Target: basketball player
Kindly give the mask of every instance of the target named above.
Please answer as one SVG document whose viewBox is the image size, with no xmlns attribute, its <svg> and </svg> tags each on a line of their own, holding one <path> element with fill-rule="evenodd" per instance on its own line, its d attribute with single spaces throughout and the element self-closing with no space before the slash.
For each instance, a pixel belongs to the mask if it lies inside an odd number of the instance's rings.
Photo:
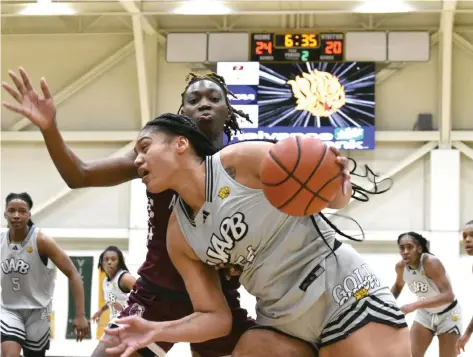
<svg viewBox="0 0 473 357">
<path fill-rule="evenodd" d="M 6 206 L 4 215 L 8 224 L 8 230 L 0 234 L 1 262 L 1 292 L 2 300 L 1 323 L 1 355 L 5 357 L 19 357 L 22 348 L 25 357 L 43 357 L 49 348 L 51 307 L 54 289 L 55 265 L 68 277 L 71 285 L 76 307 L 76 316 L 73 323 L 79 341 L 88 335 L 88 324 L 85 318 L 84 292 L 82 279 L 69 257 L 58 246 L 53 239 L 43 233 L 32 223 L 30 211 L 34 203 L 28 193 L 10 193 L 6 198 Z"/>
<path fill-rule="evenodd" d="M 271 205 L 264 195 L 259 175 L 260 165 L 274 144 L 266 142 L 245 142 L 228 146 L 219 152 L 187 117 L 171 114 L 165 114 L 148 123 L 139 134 L 135 148 L 138 155 L 135 163 L 148 191 L 157 193 L 169 189 L 175 190 L 180 196 L 169 222 L 167 243 L 170 256 L 183 278 L 193 303 L 195 312 L 177 321 L 151 322 L 135 316 L 117 320 L 118 329 L 106 331 L 117 338 L 106 340 L 111 354 L 119 353 L 124 357 L 152 341 L 204 341 L 223 336 L 231 331 L 232 321 L 231 313 L 220 287 L 220 282 L 213 266 L 222 263 L 243 265 L 240 282 L 257 300 L 257 323 L 262 327 L 298 338 L 320 348 L 320 357 L 410 357 L 407 323 L 388 287 L 382 286 L 377 276 L 353 248 L 338 241 L 335 234 L 320 216 L 297 217 L 284 214 Z M 345 171 L 341 171 L 345 178 L 338 194 L 328 207 L 343 208 L 350 199 L 351 187 Z"/>
<path fill-rule="evenodd" d="M 98 268 L 106 274 L 106 279 L 103 280 L 103 292 L 106 303 L 93 315 L 92 320 L 98 322 L 101 316 L 106 310 L 110 309 L 110 322 L 113 322 L 119 315 L 128 299 L 128 295 L 133 288 L 137 278 L 130 274 L 126 265 L 122 251 L 115 246 L 109 246 L 100 254 Z"/>
<path fill-rule="evenodd" d="M 418 301 L 402 306 L 401 310 L 406 314 L 417 311 L 414 323 L 410 331 L 412 357 L 423 357 L 434 336 L 438 335 L 440 357 L 449 357 L 456 356 L 455 346 L 462 330 L 461 311 L 453 292 L 449 278 L 440 260 L 429 252 L 427 239 L 415 232 L 402 233 L 398 238 L 398 244 L 402 260 L 396 264 L 397 279 L 390 291 L 397 299 L 406 283 L 411 291 L 417 296 Z"/>
<path fill-rule="evenodd" d="M 120 315 L 125 316 L 137 314 L 150 321 L 176 320 L 190 314 L 194 311 L 191 299 L 186 291 L 183 280 L 170 260 L 166 247 L 166 236 L 167 226 L 176 198 L 174 191 L 166 191 L 155 195 L 148 192 L 148 250 L 145 262 L 138 271 L 139 277 L 127 301 L 127 306 Z M 41 130 L 51 157 L 59 172 L 70 188 L 117 185 L 139 177 L 134 162 L 136 155 L 134 149 L 122 157 L 83 162 L 66 145 L 56 125 L 56 108 L 45 80 L 41 80 L 42 97 L 34 90 L 25 71 L 20 68 L 21 79 L 11 70 L 9 74 L 17 90 L 5 82 L 1 85 L 20 105 L 4 104 L 6 108 L 26 117 Z M 223 277 L 222 288 L 233 315 L 233 326 L 231 334 L 225 337 L 202 343 L 191 344 L 192 355 L 203 357 L 215 357 L 228 356 L 233 352 L 232 357 L 285 357 L 290 356 L 313 357 L 314 353 L 312 348 L 304 342 L 267 330 L 246 330 L 255 324 L 240 306 L 238 289 L 240 285 L 236 278 L 228 280 Z M 223 147 L 223 132 L 229 139 L 234 132 L 239 130 L 237 115 L 249 119 L 246 114 L 233 108 L 228 101 L 229 92 L 222 77 L 212 73 L 201 77 L 191 74 L 189 83 L 181 95 L 182 99 L 181 112 L 192 119 L 217 147 Z M 145 357 L 157 355 L 162 357 L 174 344 L 160 341 L 156 344 L 138 351 L 140 356 Z M 92 357 L 105 357 L 105 346 L 100 342 Z"/>
<path fill-rule="evenodd" d="M 466 252 L 469 256 L 473 256 L 473 221 L 468 221 L 465 226 L 462 233 L 463 236 L 464 248 Z M 465 347 L 469 340 L 473 332 L 473 318 L 472 318 L 467 328 L 461 337 L 458 339 L 456 349 L 457 354 L 461 354 L 461 351 L 465 352 Z"/>
</svg>

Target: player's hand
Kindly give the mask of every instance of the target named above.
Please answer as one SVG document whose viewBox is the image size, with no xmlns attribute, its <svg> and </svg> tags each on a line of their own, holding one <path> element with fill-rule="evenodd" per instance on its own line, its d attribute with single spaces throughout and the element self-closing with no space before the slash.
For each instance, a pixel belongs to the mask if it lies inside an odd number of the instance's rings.
<svg viewBox="0 0 473 357">
<path fill-rule="evenodd" d="M 6 82 L 2 82 L 2 86 L 18 104 L 11 104 L 3 101 L 3 106 L 9 110 L 24 116 L 30 120 L 31 122 L 42 130 L 48 129 L 55 124 L 56 108 L 49 89 L 44 78 L 40 79 L 40 84 L 42 95 L 38 94 L 32 86 L 29 77 L 23 68 L 19 68 L 20 79 L 11 69 L 8 73 L 12 80 L 16 88 L 16 90 Z"/>
<path fill-rule="evenodd" d="M 462 353 L 462 351 L 465 352 L 465 346 L 468 342 L 470 338 L 471 337 L 467 334 L 463 334 L 457 341 L 456 346 L 456 354 L 458 355 Z"/>
<path fill-rule="evenodd" d="M 120 312 L 123 311 L 123 305 L 119 304 L 121 303 L 115 302 L 113 304 L 112 302 L 112 306 L 116 311 Z"/>
<path fill-rule="evenodd" d="M 349 160 L 345 157 L 343 157 L 339 151 L 339 150 L 334 147 L 330 147 L 330 149 L 337 157 L 337 163 L 340 167 L 341 168 L 342 180 L 342 194 L 345 196 L 349 193 L 350 189 L 350 181 Z"/>
<path fill-rule="evenodd" d="M 241 275 L 243 271 L 243 267 L 240 265 L 228 264 L 222 263 L 215 266 L 216 271 L 217 270 L 223 270 L 226 280 L 231 280 L 232 277 Z"/>
<path fill-rule="evenodd" d="M 400 310 L 406 315 L 416 310 L 416 308 L 414 304 L 407 304 L 400 307 Z"/>
<path fill-rule="evenodd" d="M 156 323 L 149 321 L 137 316 L 129 316 L 116 320 L 115 323 L 120 326 L 117 328 L 107 328 L 104 330 L 106 335 L 100 341 L 107 346 L 106 353 L 112 355 L 117 355 L 121 357 L 126 357 L 130 356 L 136 351 L 145 347 L 156 340 L 155 336 L 157 331 L 156 327 Z"/>
<path fill-rule="evenodd" d="M 74 330 L 76 334 L 76 340 L 78 341 L 82 341 L 89 333 L 89 327 L 88 322 L 85 317 L 85 316 L 81 315 L 83 316 L 76 316 L 73 322 Z"/>
<path fill-rule="evenodd" d="M 99 319 L 100 319 L 101 311 L 100 309 L 98 312 L 97 310 L 96 314 L 95 312 L 91 319 L 92 322 L 98 323 Z"/>
</svg>

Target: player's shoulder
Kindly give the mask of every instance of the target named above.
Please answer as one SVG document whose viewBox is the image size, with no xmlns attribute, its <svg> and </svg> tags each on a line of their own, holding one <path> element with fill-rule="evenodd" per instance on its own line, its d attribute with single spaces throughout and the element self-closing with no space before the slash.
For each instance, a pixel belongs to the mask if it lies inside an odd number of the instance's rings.
<svg viewBox="0 0 473 357">
<path fill-rule="evenodd" d="M 220 158 L 222 162 L 232 162 L 230 163 L 249 162 L 246 160 L 254 158 L 259 155 L 265 155 L 273 146 L 275 142 L 265 141 L 255 141 L 243 141 L 229 145 L 220 151 Z"/>
<path fill-rule="evenodd" d="M 428 269 L 431 268 L 433 269 L 443 267 L 443 265 L 440 259 L 434 255 L 430 254 L 424 254 L 422 258 L 423 262 L 422 260 L 423 267 Z"/>
</svg>

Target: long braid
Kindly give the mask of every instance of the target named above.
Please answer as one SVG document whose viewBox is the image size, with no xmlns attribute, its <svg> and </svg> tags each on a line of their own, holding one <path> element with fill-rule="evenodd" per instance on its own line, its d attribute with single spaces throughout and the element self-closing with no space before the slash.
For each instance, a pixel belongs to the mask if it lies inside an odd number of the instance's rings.
<svg viewBox="0 0 473 357">
<path fill-rule="evenodd" d="M 229 96 L 235 97 L 235 95 L 228 89 L 224 78 L 221 76 L 213 72 L 202 75 L 200 75 L 190 72 L 186 77 L 187 85 L 185 89 L 181 94 L 181 105 L 178 110 L 180 114 L 184 104 L 184 96 L 188 89 L 193 83 L 198 82 L 204 80 L 208 80 L 213 82 L 219 86 L 225 94 L 225 99 L 229 113 L 229 120 L 225 122 L 224 127 L 224 132 L 230 142 L 233 133 L 234 134 L 241 132 L 237 119 L 238 116 L 243 118 L 252 123 L 249 115 L 242 111 L 238 110 L 231 106 L 229 100 Z"/>
<path fill-rule="evenodd" d="M 150 121 L 146 124 L 144 128 L 165 132 L 169 134 L 185 136 L 191 143 L 198 156 L 203 160 L 208 156 L 215 154 L 218 150 L 212 143 L 208 137 L 200 131 L 198 127 L 190 119 L 183 115 L 170 113 L 165 113 Z"/>
</svg>

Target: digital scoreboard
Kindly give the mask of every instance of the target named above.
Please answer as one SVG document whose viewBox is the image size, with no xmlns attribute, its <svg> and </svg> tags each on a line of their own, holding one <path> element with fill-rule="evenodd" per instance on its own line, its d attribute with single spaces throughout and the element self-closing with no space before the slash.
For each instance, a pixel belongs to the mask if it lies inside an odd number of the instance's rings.
<svg viewBox="0 0 473 357">
<path fill-rule="evenodd" d="M 340 32 L 326 33 L 305 33 L 252 33 L 250 40 L 250 61 L 256 61 L 262 63 L 304 62 L 308 61 L 323 62 L 343 62 L 345 58 L 345 34 Z"/>
</svg>

